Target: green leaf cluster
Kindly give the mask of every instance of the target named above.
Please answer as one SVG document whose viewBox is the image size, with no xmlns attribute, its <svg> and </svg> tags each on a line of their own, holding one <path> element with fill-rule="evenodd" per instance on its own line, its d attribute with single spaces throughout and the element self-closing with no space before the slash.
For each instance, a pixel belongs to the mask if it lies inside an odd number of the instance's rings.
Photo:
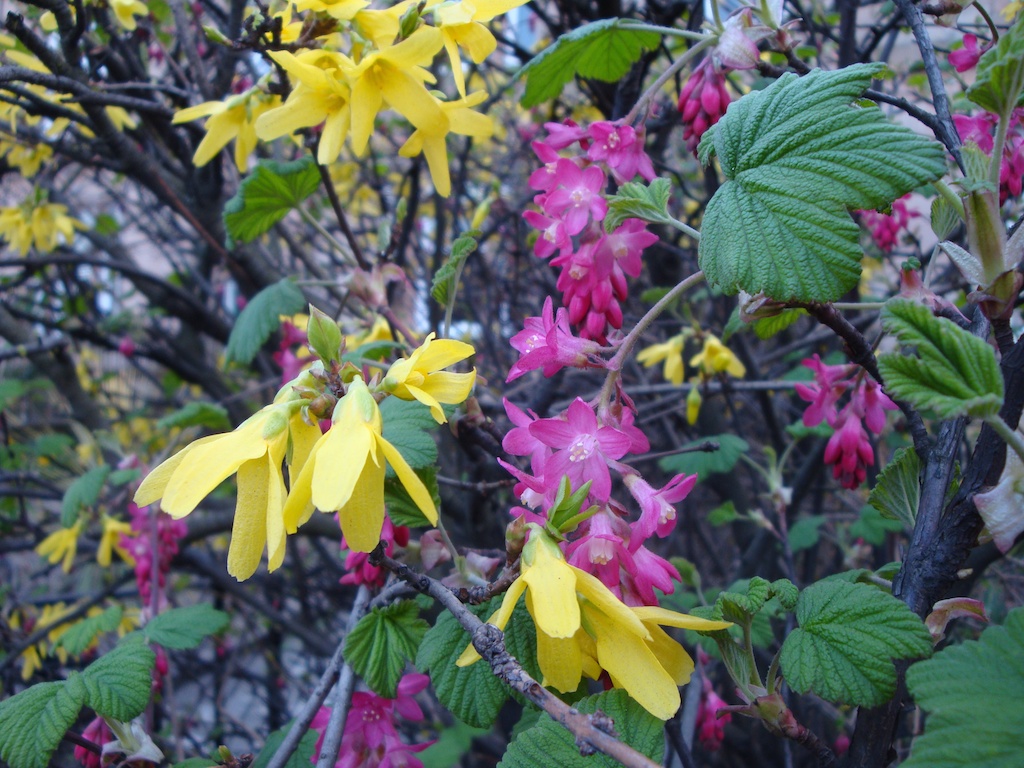
<svg viewBox="0 0 1024 768">
<path fill-rule="evenodd" d="M 242 182 L 237 192 L 225 205 L 223 217 L 230 240 L 246 243 L 267 232 L 290 211 L 298 207 L 302 202 L 316 191 L 321 181 L 319 172 L 311 157 L 289 162 L 265 160 L 259 162 L 248 177 Z"/>
<path fill-rule="evenodd" d="M 1006 117 L 1016 106 L 1024 85 L 1024 24 L 1018 21 L 1001 35 L 997 44 L 984 53 L 978 63 L 975 81 L 966 91 L 967 98 L 987 111 Z"/>
<path fill-rule="evenodd" d="M 205 637 L 222 631 L 229 624 L 230 616 L 225 612 L 214 608 L 208 604 L 197 604 L 190 606 L 177 608 L 166 611 L 155 617 L 144 626 L 142 630 L 148 641 L 172 649 L 191 649 L 197 647 Z"/>
<path fill-rule="evenodd" d="M 828 72 L 816 70 L 803 77 L 787 73 L 762 91 L 749 93 L 733 104 L 712 131 L 706 133 L 699 148 L 704 158 L 716 153 L 727 181 L 716 191 L 704 214 L 698 260 L 710 283 L 731 295 L 741 290 L 783 301 L 835 301 L 857 284 L 860 274 L 859 229 L 848 211 L 882 207 L 916 187 L 942 177 L 947 167 L 942 146 L 888 121 L 878 108 L 851 105 L 885 66 L 871 63 Z"/>
<path fill-rule="evenodd" d="M 628 218 L 638 218 L 649 222 L 672 225 L 674 221 L 668 213 L 667 208 L 671 193 L 671 182 L 664 178 L 656 178 L 648 185 L 638 182 L 629 182 L 621 186 L 615 195 L 607 196 L 608 210 L 604 222 L 606 232 L 611 233 Z"/>
<path fill-rule="evenodd" d="M 417 652 L 429 627 L 428 623 L 420 617 L 418 604 L 411 600 L 403 600 L 385 607 L 373 609 L 361 619 L 345 640 L 345 658 L 372 689 L 383 697 L 393 699 L 397 694 L 397 686 L 408 662 L 416 658 Z"/>
<path fill-rule="evenodd" d="M 948 320 L 935 317 L 927 307 L 908 300 L 896 299 L 888 301 L 882 313 L 883 326 L 905 345 L 916 348 L 917 356 L 898 353 L 879 356 L 879 367 L 885 382 L 886 391 L 892 396 L 933 412 L 942 419 L 965 415 L 981 418 L 996 416 L 1003 402 L 1004 388 L 1001 372 L 993 350 L 986 342 Z"/>
<path fill-rule="evenodd" d="M 895 693 L 896 675 L 893 660 L 923 657 L 931 654 L 932 640 L 924 624 L 903 602 L 871 586 L 837 580 L 823 580 L 803 590 L 795 607 L 799 627 L 791 632 L 783 644 L 780 659 L 783 672 L 791 687 L 800 694 L 811 691 L 829 701 L 866 706 L 879 706 Z"/>
</svg>

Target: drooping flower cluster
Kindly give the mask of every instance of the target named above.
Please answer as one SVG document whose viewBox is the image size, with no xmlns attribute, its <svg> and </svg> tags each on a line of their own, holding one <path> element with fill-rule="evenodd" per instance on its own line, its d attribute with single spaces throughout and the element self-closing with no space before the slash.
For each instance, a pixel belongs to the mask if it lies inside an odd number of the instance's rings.
<svg viewBox="0 0 1024 768">
<path fill-rule="evenodd" d="M 716 693 L 710 679 L 705 676 L 702 682 L 703 687 L 700 703 L 697 714 L 697 738 L 702 747 L 708 751 L 716 751 L 721 748 L 725 735 L 724 728 L 732 719 L 732 713 L 727 711 L 719 715 L 720 710 L 727 706 L 726 702 Z"/>
<path fill-rule="evenodd" d="M 412 673 L 402 677 L 397 686 L 396 699 L 386 699 L 373 692 L 357 692 L 353 694 L 343 733 L 340 752 L 334 768 L 422 768 L 422 762 L 413 755 L 429 747 L 434 741 L 416 744 L 406 744 L 402 740 L 395 723 L 396 715 L 410 722 L 424 721 L 424 715 L 414 696 L 426 688 L 430 681 L 428 675 Z M 314 765 L 318 760 L 331 710 L 322 706 L 309 726 L 320 733 L 315 749 Z"/>
<path fill-rule="evenodd" d="M 853 365 L 826 365 L 815 355 L 810 359 L 803 360 L 803 364 L 814 372 L 813 384 L 798 383 L 795 389 L 801 398 L 810 404 L 803 413 L 804 426 L 813 427 L 824 421 L 835 430 L 826 447 L 824 456 L 826 464 L 833 465 L 833 474 L 843 487 L 854 489 L 863 483 L 866 477 L 866 467 L 874 465 L 874 453 L 868 433 L 880 434 L 886 424 L 885 412 L 898 408 L 874 380 L 858 373 L 859 369 Z M 848 390 L 851 396 L 841 411 L 837 407 L 837 403 Z"/>
<path fill-rule="evenodd" d="M 999 190 L 1000 204 L 1012 197 L 1020 197 L 1024 184 L 1024 108 L 1013 109 L 1009 123 L 1002 153 L 999 180 Z M 965 142 L 973 142 L 986 154 L 990 156 L 994 150 L 994 133 L 998 123 L 998 116 L 992 113 L 984 112 L 976 115 L 954 115 L 953 119 L 961 139 Z"/>
<path fill-rule="evenodd" d="M 120 545 L 134 560 L 134 572 L 143 607 L 151 606 L 151 602 L 154 576 L 161 596 L 166 585 L 166 577 L 170 570 L 172 561 L 179 551 L 179 542 L 189 532 L 185 521 L 173 518 L 151 507 L 141 507 L 134 502 L 129 502 L 130 532 L 121 533 Z"/>
<path fill-rule="evenodd" d="M 884 253 L 890 253 L 898 244 L 901 233 L 905 232 L 911 220 L 919 216 L 920 212 L 909 210 L 907 203 L 910 195 L 908 194 L 892 203 L 890 213 L 884 213 L 874 210 L 864 210 L 858 212 L 863 226 L 867 229 L 875 243 Z"/>
<path fill-rule="evenodd" d="M 548 137 L 531 145 L 544 166 L 530 175 L 529 186 L 540 193 L 533 198 L 541 212 L 527 211 L 523 217 L 539 233 L 533 250 L 539 258 L 551 258 L 551 265 L 561 268 L 556 287 L 562 292 L 568 323 L 580 327 L 580 337 L 604 343 L 610 328 L 621 329 L 623 320 L 620 304 L 627 296 L 627 276 L 638 277 L 642 267 L 641 252 L 658 240 L 640 219 L 627 219 L 610 233 L 606 233 L 602 224 L 608 209 L 603 193 L 608 183 L 609 172 L 621 184 L 638 174 L 648 182 L 654 178 L 653 166 L 643 149 L 643 133 L 620 123 L 598 122 L 585 129 L 573 124 L 547 123 Z M 586 150 L 585 155 L 569 158 L 560 156 L 559 151 L 578 143 Z"/>
<path fill-rule="evenodd" d="M 721 119 L 731 101 L 731 97 L 726 86 L 726 70 L 720 66 L 716 67 L 712 57 L 708 57 L 695 68 L 681 90 L 678 102 L 678 107 L 684 129 L 683 137 L 689 151 L 695 155 L 700 140 L 706 131 Z"/>
</svg>

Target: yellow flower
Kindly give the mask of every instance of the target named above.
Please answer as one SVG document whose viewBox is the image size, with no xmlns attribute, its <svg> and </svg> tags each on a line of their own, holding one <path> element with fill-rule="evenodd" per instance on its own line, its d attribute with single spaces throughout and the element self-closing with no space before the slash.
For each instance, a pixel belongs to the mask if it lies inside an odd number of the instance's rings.
<svg viewBox="0 0 1024 768">
<path fill-rule="evenodd" d="M 1002 9 L 1001 14 L 1006 22 L 1012 22 L 1021 9 L 1024 5 L 1024 3 L 1019 0 L 1012 0 L 1014 1 L 1009 3 Z"/>
<path fill-rule="evenodd" d="M 249 159 L 257 144 L 255 124 L 260 115 L 280 105 L 280 97 L 263 93 L 259 88 L 253 88 L 240 95 L 221 101 L 211 101 L 178 111 L 174 116 L 172 123 L 178 124 L 205 117 L 209 118 L 205 124 L 206 134 L 196 150 L 192 160 L 198 168 L 208 163 L 231 141 L 235 141 L 234 161 L 240 173 L 247 172 Z"/>
<path fill-rule="evenodd" d="M 699 380 L 695 377 L 691 382 L 691 388 L 686 399 L 686 414 L 687 422 L 691 425 L 696 424 L 702 404 L 702 397 L 699 386 Z"/>
<path fill-rule="evenodd" d="M 672 337 L 665 342 L 652 345 L 645 348 L 637 354 L 637 361 L 646 367 L 650 367 L 664 360 L 663 376 L 666 380 L 677 386 L 683 382 L 684 376 L 684 370 L 682 354 L 685 339 L 688 334 L 684 332 Z"/>
<path fill-rule="evenodd" d="M 122 27 L 129 31 L 136 30 L 136 25 L 135 16 L 148 14 L 148 10 L 144 4 L 138 0 L 109 0 L 109 4 Z"/>
<path fill-rule="evenodd" d="M 23 257 L 34 246 L 42 255 L 51 252 L 58 246 L 61 240 L 66 244 L 71 244 L 76 229 L 86 229 L 83 223 L 67 215 L 67 206 L 47 203 L 29 197 L 20 206 L 0 208 L 0 238 L 4 239 Z"/>
<path fill-rule="evenodd" d="M 49 145 L 42 143 L 38 143 L 28 146 L 18 142 L 0 141 L 0 156 L 4 156 L 9 164 L 17 168 L 23 177 L 30 178 L 38 173 L 42 164 L 50 159 L 53 155 L 53 151 Z"/>
<path fill-rule="evenodd" d="M 460 95 L 465 97 L 466 92 L 464 76 L 458 50 L 460 46 L 468 53 L 472 61 L 478 64 L 484 61 L 497 47 L 497 42 L 490 30 L 481 22 L 489 22 L 494 18 L 524 4 L 527 0 L 463 0 L 459 2 L 442 4 L 436 11 L 437 21 L 443 35 L 445 49 L 449 57 L 452 71 Z"/>
<path fill-rule="evenodd" d="M 333 18 L 344 21 L 351 20 L 360 11 L 369 4 L 363 0 L 294 0 L 293 5 L 298 12 L 308 10 L 325 13 Z"/>
<path fill-rule="evenodd" d="M 232 474 L 238 473 L 238 495 L 228 556 L 228 572 L 241 582 L 255 573 L 265 546 L 268 552 L 268 570 L 273 571 L 281 565 L 285 552 L 285 528 L 283 515 L 286 493 L 281 464 L 287 459 L 290 477 L 294 478 L 309 455 L 313 444 L 320 436 L 320 428 L 305 423 L 301 411 L 303 401 L 291 398 L 290 386 L 286 386 L 275 403 L 266 407 L 241 424 L 234 432 L 209 436 L 196 441 L 155 468 L 140 485 L 134 499 L 138 505 L 145 506 L 160 500 L 162 509 L 173 517 L 181 518 L 191 513 L 201 500 Z"/>
<path fill-rule="evenodd" d="M 82 529 L 82 521 L 80 517 L 71 528 L 60 528 L 45 538 L 36 548 L 37 553 L 42 557 L 47 558 L 50 564 L 55 564 L 63 559 L 62 568 L 66 574 L 70 571 L 77 549 L 77 541 Z"/>
<path fill-rule="evenodd" d="M 716 337 L 711 334 L 705 333 L 702 351 L 693 357 L 690 362 L 691 367 L 697 368 L 707 376 L 712 376 L 718 373 L 725 372 L 734 377 L 742 379 L 745 375 L 745 367 L 735 354 Z"/>
<path fill-rule="evenodd" d="M 525 591 L 527 608 L 537 627 L 538 662 L 544 677 L 543 683 L 565 693 L 577 690 L 583 674 L 595 680 L 604 669 L 615 686 L 625 689 L 633 699 L 658 718 L 668 720 L 680 706 L 678 686 L 688 681 L 694 664 L 684 649 L 661 629 L 661 625 L 700 630 L 717 630 L 732 626 L 727 622 L 706 620 L 655 607 L 632 608 L 624 605 L 597 577 L 568 564 L 558 546 L 535 524 L 530 524 L 531 535 L 522 553 L 522 574 L 509 588 L 499 609 L 487 621 L 503 630 Z M 457 666 L 468 666 L 481 658 L 470 645 L 456 662 Z"/>
<path fill-rule="evenodd" d="M 119 556 L 127 563 L 134 565 L 134 557 L 119 543 L 122 535 L 134 536 L 130 523 L 117 520 L 107 515 L 103 515 L 102 522 L 103 531 L 97 550 L 97 563 L 104 568 L 111 566 L 112 552 L 116 550 Z"/>
<path fill-rule="evenodd" d="M 435 340 L 435 333 L 430 333 L 421 346 L 414 351 L 410 357 L 401 359 L 392 364 L 382 384 L 384 389 L 403 400 L 416 400 L 428 406 L 434 419 L 440 424 L 447 421 L 440 403 L 455 404 L 463 402 L 469 395 L 475 381 L 475 369 L 468 373 L 451 373 L 440 370 L 465 359 L 476 352 L 471 345 L 455 340 Z"/>
<path fill-rule="evenodd" d="M 369 330 L 353 334 L 344 335 L 346 351 L 353 351 L 364 345 L 382 341 L 393 341 L 394 339 L 390 325 L 384 317 L 377 315 L 373 324 Z"/>
<path fill-rule="evenodd" d="M 451 188 L 446 145 L 446 137 L 448 133 L 485 138 L 491 136 L 495 130 L 491 118 L 470 109 L 486 100 L 487 94 L 483 91 L 479 91 L 467 97 L 456 101 L 446 102 L 435 101 L 447 118 L 446 123 L 436 123 L 417 128 L 401 148 L 399 154 L 404 157 L 414 157 L 422 152 L 426 159 L 435 188 L 440 195 L 446 197 L 450 194 Z"/>
<path fill-rule="evenodd" d="M 404 0 L 384 9 L 368 9 L 360 10 L 353 19 L 360 35 L 365 39 L 372 41 L 377 48 L 383 48 L 392 45 L 400 30 L 400 22 L 402 17 L 413 4 L 415 0 Z"/>
<path fill-rule="evenodd" d="M 336 405 L 330 430 L 317 441 L 293 484 L 284 511 L 287 532 L 292 533 L 311 516 L 314 507 L 328 513 L 338 511 L 340 524 L 348 546 L 352 551 L 371 552 L 379 542 L 384 519 L 384 496 L 385 462 L 390 465 L 414 502 L 433 525 L 437 523 L 437 512 L 430 493 L 397 449 L 381 436 L 383 424 L 377 402 L 362 379 L 357 376 L 348 386 L 348 391 Z"/>
</svg>

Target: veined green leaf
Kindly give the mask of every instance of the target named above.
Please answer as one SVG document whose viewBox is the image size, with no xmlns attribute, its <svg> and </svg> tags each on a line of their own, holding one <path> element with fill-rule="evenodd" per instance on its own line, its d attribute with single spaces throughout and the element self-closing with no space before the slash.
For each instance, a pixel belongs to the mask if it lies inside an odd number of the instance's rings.
<svg viewBox="0 0 1024 768">
<path fill-rule="evenodd" d="M 893 660 L 928 656 L 932 648 L 931 638 L 923 622 L 901 601 L 871 586 L 827 579 L 812 585 L 801 592 L 795 609 L 800 626 L 788 635 L 781 649 L 782 670 L 791 687 L 800 694 L 812 691 L 826 700 L 864 706 L 877 706 L 889 699 L 895 691 L 896 675 Z"/>
<path fill-rule="evenodd" d="M 316 744 L 319 734 L 310 728 L 301 738 L 295 750 L 283 768 L 308 768 L 312 763 L 315 757 Z M 272 758 L 294 724 L 293 720 L 283 728 L 273 732 L 268 736 L 263 748 L 253 763 L 251 768 L 266 768 Z"/>
<path fill-rule="evenodd" d="M 130 721 L 142 712 L 150 698 L 152 680 L 151 675 L 156 655 L 146 644 L 130 636 L 126 636 L 115 648 L 88 666 L 80 676 L 86 691 L 85 704 L 101 715 L 125 722 Z"/>
<path fill-rule="evenodd" d="M 654 32 L 632 29 L 630 20 L 612 18 L 590 23 L 563 35 L 550 46 L 532 59 L 517 73 L 517 77 L 526 77 L 527 85 L 521 102 L 524 107 L 531 107 L 559 96 L 563 88 L 575 75 L 610 82 L 621 79 L 646 50 L 652 50 L 660 44 L 660 35 Z"/>
<path fill-rule="evenodd" d="M 639 182 L 629 182 L 621 186 L 616 194 L 608 197 L 608 212 L 604 221 L 605 232 L 611 233 L 628 218 L 638 218 L 649 222 L 667 224 L 672 221 L 667 209 L 671 193 L 671 182 L 664 178 L 656 178 L 649 185 Z"/>
<path fill-rule="evenodd" d="M 120 605 L 113 605 L 98 615 L 80 620 L 63 631 L 56 644 L 62 646 L 70 655 L 77 656 L 83 653 L 98 635 L 115 630 L 121 620 L 123 611 Z"/>
<path fill-rule="evenodd" d="M 946 170 L 945 151 L 936 143 L 888 121 L 878 108 L 850 106 L 885 65 L 857 65 L 830 72 L 817 70 L 801 78 L 788 73 L 762 91 L 749 93 L 731 106 L 710 137 L 706 134 L 700 146 L 706 155 L 712 141 L 727 180 L 715 193 L 704 214 L 698 260 L 710 283 L 733 295 L 741 290 L 783 301 L 835 301 L 858 282 L 860 270 L 859 230 L 848 211 L 884 206 L 919 185 L 940 178 Z"/>
<path fill-rule="evenodd" d="M 385 501 L 388 515 L 394 524 L 414 528 L 433 527 L 427 519 L 397 477 L 387 477 L 385 481 Z M 436 466 L 428 466 L 413 470 L 430 493 L 436 509 L 441 510 L 441 501 Z"/>
<path fill-rule="evenodd" d="M 291 162 L 260 161 L 249 176 L 242 182 L 237 193 L 224 206 L 224 220 L 230 239 L 241 242 L 248 242 L 265 233 L 291 210 L 295 208 L 316 191 L 321 181 L 315 162 L 310 157 Z"/>
<path fill-rule="evenodd" d="M 206 636 L 214 634 L 224 629 L 230 621 L 230 616 L 225 612 L 214 608 L 208 604 L 198 604 L 165 611 L 146 624 L 142 630 L 148 640 L 164 647 L 174 649 L 189 649 L 197 647 Z"/>
<path fill-rule="evenodd" d="M 883 326 L 904 344 L 916 348 L 917 356 L 896 353 L 879 356 L 879 365 L 888 393 L 917 407 L 934 411 L 941 419 L 964 415 L 982 418 L 997 414 L 1003 402 L 1004 388 L 1001 372 L 993 350 L 986 342 L 948 320 L 935 317 L 927 307 L 908 300 L 895 299 L 888 302 L 882 312 Z"/>
<path fill-rule="evenodd" d="M 909 530 L 913 530 L 920 497 L 920 460 L 915 450 L 910 446 L 898 450 L 879 476 L 875 486 L 869 494 L 868 503 L 887 518 L 898 520 Z"/>
<path fill-rule="evenodd" d="M 997 44 L 984 53 L 978 63 L 975 83 L 965 91 L 968 98 L 986 110 L 1005 117 L 1013 110 L 1024 87 L 1024 25 L 1018 20 L 1007 31 L 1003 32 Z"/>
<path fill-rule="evenodd" d="M 73 725 L 84 702 L 84 692 L 77 681 L 70 685 L 65 682 L 50 682 L 37 684 L 0 703 L 0 759 L 14 768 L 46 768 L 53 752 L 69 728 Z"/>
<path fill-rule="evenodd" d="M 73 526 L 77 520 L 81 509 L 91 507 L 97 503 L 105 482 L 112 469 L 109 465 L 103 464 L 89 470 L 73 481 L 64 494 L 61 507 L 61 525 L 67 528 Z"/>
<path fill-rule="evenodd" d="M 1017 768 L 1022 760 L 1020 746 L 1024 741 L 1024 707 L 1019 706 L 1024 683 L 1024 609 L 1018 608 L 1008 614 L 1004 625 L 987 628 L 977 640 L 945 648 L 929 660 L 913 665 L 907 672 L 908 686 L 916 702 L 928 712 L 924 733 L 914 741 L 909 759 L 903 764 L 905 768 Z"/>
<path fill-rule="evenodd" d="M 345 640 L 345 658 L 375 692 L 386 698 L 396 698 L 397 686 L 408 662 L 416 658 L 417 652 L 429 626 L 419 615 L 419 607 L 412 600 L 403 600 L 383 608 L 376 608 L 362 618 Z"/>
<path fill-rule="evenodd" d="M 432 434 L 433 430 L 438 426 L 432 416 L 428 407 L 416 401 L 408 401 L 393 397 L 388 397 L 381 403 L 380 410 L 383 421 L 382 437 L 393 445 L 414 469 L 432 466 L 437 460 L 437 447 Z M 388 475 L 393 477 L 393 471 L 389 466 Z"/>
<path fill-rule="evenodd" d="M 472 230 L 459 236 L 453 243 L 447 260 L 439 267 L 434 276 L 431 287 L 431 295 L 440 305 L 445 306 L 454 298 L 454 292 L 457 288 L 456 278 L 468 258 L 477 248 L 477 238 L 482 234 L 476 230 Z"/>
<path fill-rule="evenodd" d="M 702 482 L 711 474 L 729 472 L 734 468 L 741 455 L 749 449 L 749 444 L 737 435 L 723 434 L 699 439 L 683 446 L 688 452 L 666 457 L 659 461 L 659 467 L 668 472 L 687 474 L 696 473 Z M 715 451 L 706 452 L 693 449 L 707 442 L 717 443 L 720 447 Z"/>
<path fill-rule="evenodd" d="M 226 361 L 247 364 L 255 358 L 261 347 L 280 325 L 280 315 L 291 315 L 306 309 L 306 301 L 301 291 L 291 279 L 285 278 L 260 291 L 249 301 L 236 320 L 231 332 L 225 353 Z"/>
</svg>

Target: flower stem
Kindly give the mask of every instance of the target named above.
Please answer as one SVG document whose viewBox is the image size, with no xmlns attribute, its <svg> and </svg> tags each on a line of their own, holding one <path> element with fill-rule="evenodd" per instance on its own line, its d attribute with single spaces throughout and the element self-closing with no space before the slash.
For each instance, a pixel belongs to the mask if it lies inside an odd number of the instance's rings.
<svg viewBox="0 0 1024 768">
<path fill-rule="evenodd" d="M 1011 428 L 1002 417 L 997 414 L 985 420 L 996 432 L 1013 451 L 1024 461 L 1024 437 L 1017 431 Z"/>
<path fill-rule="evenodd" d="M 668 67 L 665 71 L 640 97 L 635 105 L 623 119 L 623 124 L 630 125 L 635 122 L 638 116 L 669 80 L 691 60 L 698 54 L 714 42 L 714 38 L 701 34 L 702 39 Z"/>
<path fill-rule="evenodd" d="M 932 183 L 933 187 L 939 195 L 949 203 L 957 213 L 962 221 L 965 217 L 963 203 L 960 197 L 941 179 Z"/>
</svg>

